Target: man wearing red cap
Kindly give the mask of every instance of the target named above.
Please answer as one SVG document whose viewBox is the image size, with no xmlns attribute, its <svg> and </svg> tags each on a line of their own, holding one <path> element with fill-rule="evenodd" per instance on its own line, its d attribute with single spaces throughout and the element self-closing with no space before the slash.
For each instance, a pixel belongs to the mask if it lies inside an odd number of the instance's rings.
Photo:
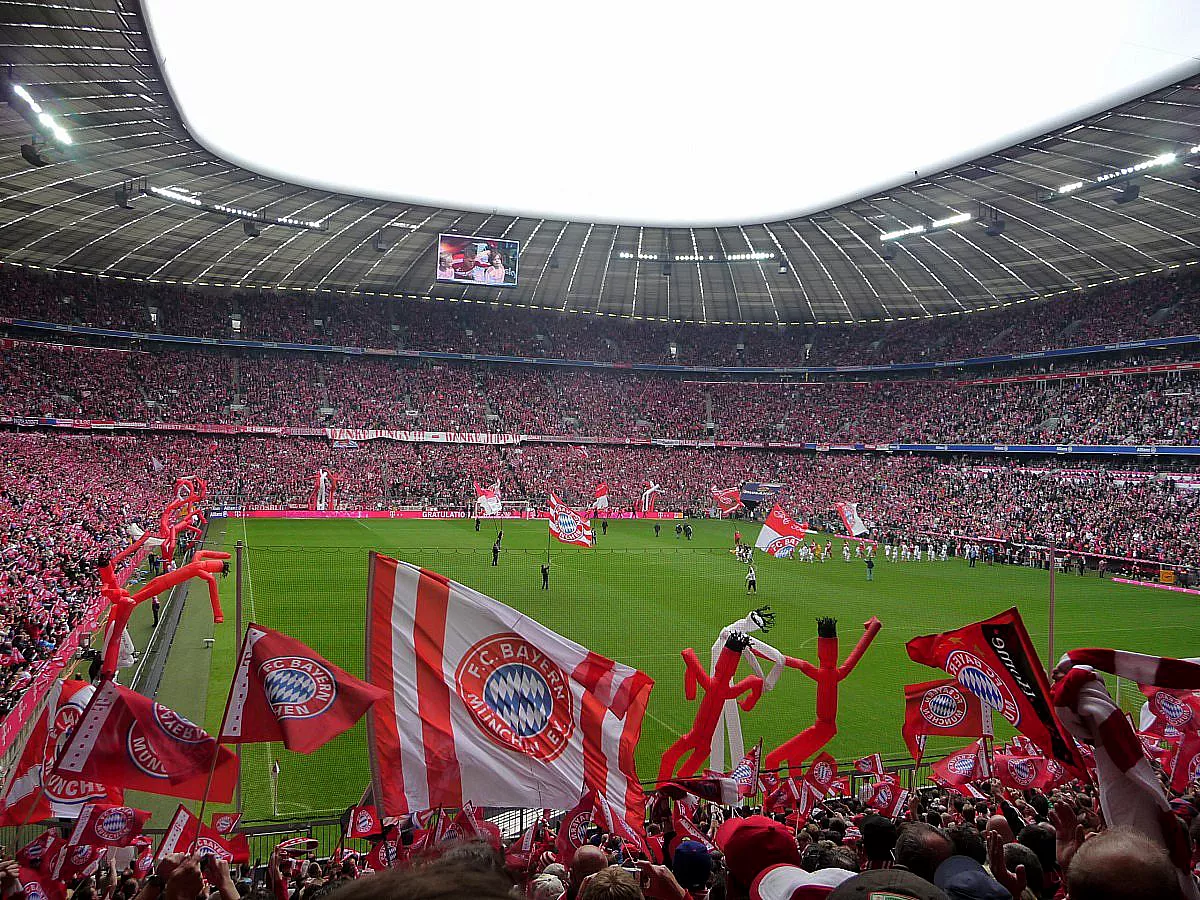
<svg viewBox="0 0 1200 900">
<path fill-rule="evenodd" d="M 801 855 L 793 835 L 783 824 L 761 815 L 728 819 L 720 826 L 715 836 L 715 842 L 724 855 L 729 874 L 725 893 L 729 900 L 742 900 L 749 897 L 751 887 L 757 876 L 769 867 L 782 864 L 801 867 Z"/>
</svg>

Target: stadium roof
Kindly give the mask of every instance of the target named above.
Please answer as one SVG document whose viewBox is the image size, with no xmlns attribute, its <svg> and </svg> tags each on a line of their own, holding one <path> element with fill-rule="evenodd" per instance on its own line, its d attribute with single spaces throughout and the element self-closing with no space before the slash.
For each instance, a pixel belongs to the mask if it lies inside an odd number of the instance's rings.
<svg viewBox="0 0 1200 900">
<path fill-rule="evenodd" d="M 833 208 L 782 221 L 727 227 L 659 227 L 605 224 L 442 208 L 346 195 L 267 177 L 214 155 L 190 136 L 163 81 L 139 5 L 131 0 L 68 2 L 60 5 L 0 2 L 4 62 L 11 63 L 11 76 L 55 124 L 39 153 L 51 164 L 33 168 L 18 151 L 31 135 L 28 103 L 19 98 L 0 110 L 0 261 L 182 284 L 440 298 L 653 319 L 748 323 L 867 321 L 964 312 L 1077 289 L 1200 261 L 1200 181 L 1200 71 L 1197 62 L 1183 80 L 1042 136 Z M 522 244 L 519 287 L 508 289 L 434 284 L 434 256 L 439 232 L 510 238 Z M 243 219 L 197 207 L 200 203 L 292 220 L 301 227 L 250 225 Z M 225 56 L 213 46 L 213 66 L 253 69 L 254 60 Z M 300 64 L 292 76 L 303 82 L 324 75 Z M 925 229 L 884 244 L 879 235 L 919 227 Z M 352 165 L 359 135 L 346 135 L 346 165 Z M 964 213 L 972 219 L 938 229 L 933 224 Z M 53 140 L 54 126 L 69 134 L 69 147 Z M 114 199 L 124 187 L 131 210 Z"/>
</svg>

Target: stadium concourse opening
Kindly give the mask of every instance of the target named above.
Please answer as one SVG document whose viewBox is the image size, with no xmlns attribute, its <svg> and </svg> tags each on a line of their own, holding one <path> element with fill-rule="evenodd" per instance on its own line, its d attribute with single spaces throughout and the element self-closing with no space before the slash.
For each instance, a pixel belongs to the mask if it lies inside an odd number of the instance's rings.
<svg viewBox="0 0 1200 900">
<path fill-rule="evenodd" d="M 1185 0 L 1117 4 L 893 5 L 587 6 L 442 7 L 110 0 L 104 3 L 0 4 L 0 738 L 0 900 L 322 900 L 512 900 L 806 900 L 825 897 L 1200 900 L 1200 216 L 1200 19 Z M 297 79 L 297 60 L 320 60 L 318 76 Z"/>
</svg>

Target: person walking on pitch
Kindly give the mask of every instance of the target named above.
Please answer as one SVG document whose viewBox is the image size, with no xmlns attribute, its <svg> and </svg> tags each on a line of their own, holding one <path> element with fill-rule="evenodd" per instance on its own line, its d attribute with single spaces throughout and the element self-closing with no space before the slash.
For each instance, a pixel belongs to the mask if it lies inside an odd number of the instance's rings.
<svg viewBox="0 0 1200 900">
<path fill-rule="evenodd" d="M 498 538 L 492 547 L 492 559 L 491 566 L 498 566 L 498 559 L 500 551 L 500 540 Z"/>
<path fill-rule="evenodd" d="M 873 581 L 874 560 L 869 555 L 866 560 L 866 579 L 868 582 Z"/>
<path fill-rule="evenodd" d="M 548 590 L 549 582 L 550 563 L 546 563 L 541 565 L 540 569 L 541 573 L 541 590 Z"/>
<path fill-rule="evenodd" d="M 748 569 L 746 577 L 747 587 L 747 593 L 757 593 L 756 580 L 756 572 L 752 563 Z"/>
</svg>

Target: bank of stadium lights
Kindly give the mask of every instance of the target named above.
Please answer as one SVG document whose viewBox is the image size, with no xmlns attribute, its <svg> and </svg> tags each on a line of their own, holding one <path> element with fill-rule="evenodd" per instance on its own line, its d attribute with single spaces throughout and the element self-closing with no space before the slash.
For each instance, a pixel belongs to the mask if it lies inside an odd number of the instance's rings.
<svg viewBox="0 0 1200 900">
<path fill-rule="evenodd" d="M 23 101 L 25 107 L 44 133 L 53 137 L 59 144 L 70 145 L 74 142 L 69 134 L 33 97 L 23 85 L 16 83 L 10 83 L 11 94 Z"/>
<path fill-rule="evenodd" d="M 768 252 L 754 252 L 722 255 L 708 254 L 680 254 L 669 256 L 651 253 L 638 253 L 622 251 L 617 254 L 617 258 L 624 259 L 646 261 L 655 261 L 659 260 L 681 262 L 713 263 L 739 262 L 768 260 L 775 258 L 775 254 Z"/>
<path fill-rule="evenodd" d="M 246 228 L 246 235 L 252 237 L 258 236 L 258 225 L 269 226 L 273 225 L 315 231 L 323 231 L 327 228 L 321 220 L 303 220 L 292 217 L 274 217 L 262 212 L 224 204 L 206 202 L 198 195 L 179 189 L 145 184 L 140 186 L 142 192 L 173 203 L 179 203 L 201 210 L 225 215 L 235 219 L 239 219 L 251 226 Z M 136 192 L 127 186 L 118 192 L 118 203 L 127 208 L 128 202 Z M 121 195 L 123 191 L 125 195 L 123 204 Z"/>
<path fill-rule="evenodd" d="M 885 243 L 899 240 L 913 235 L 935 233 L 972 220 L 974 214 L 967 212 L 963 212 L 936 220 L 932 220 L 925 224 L 919 224 L 900 229 L 882 233 L 879 240 Z"/>
<path fill-rule="evenodd" d="M 1200 145 L 1196 145 L 1185 151 L 1167 152 L 1136 164 L 1099 175 L 1092 179 L 1078 179 L 1064 184 L 1040 198 L 1044 202 L 1051 202 L 1062 197 L 1076 194 L 1099 187 L 1133 180 L 1142 173 L 1152 169 L 1167 167 L 1182 161 L 1182 157 L 1200 154 Z M 1131 195 L 1136 192 L 1128 191 Z"/>
</svg>

